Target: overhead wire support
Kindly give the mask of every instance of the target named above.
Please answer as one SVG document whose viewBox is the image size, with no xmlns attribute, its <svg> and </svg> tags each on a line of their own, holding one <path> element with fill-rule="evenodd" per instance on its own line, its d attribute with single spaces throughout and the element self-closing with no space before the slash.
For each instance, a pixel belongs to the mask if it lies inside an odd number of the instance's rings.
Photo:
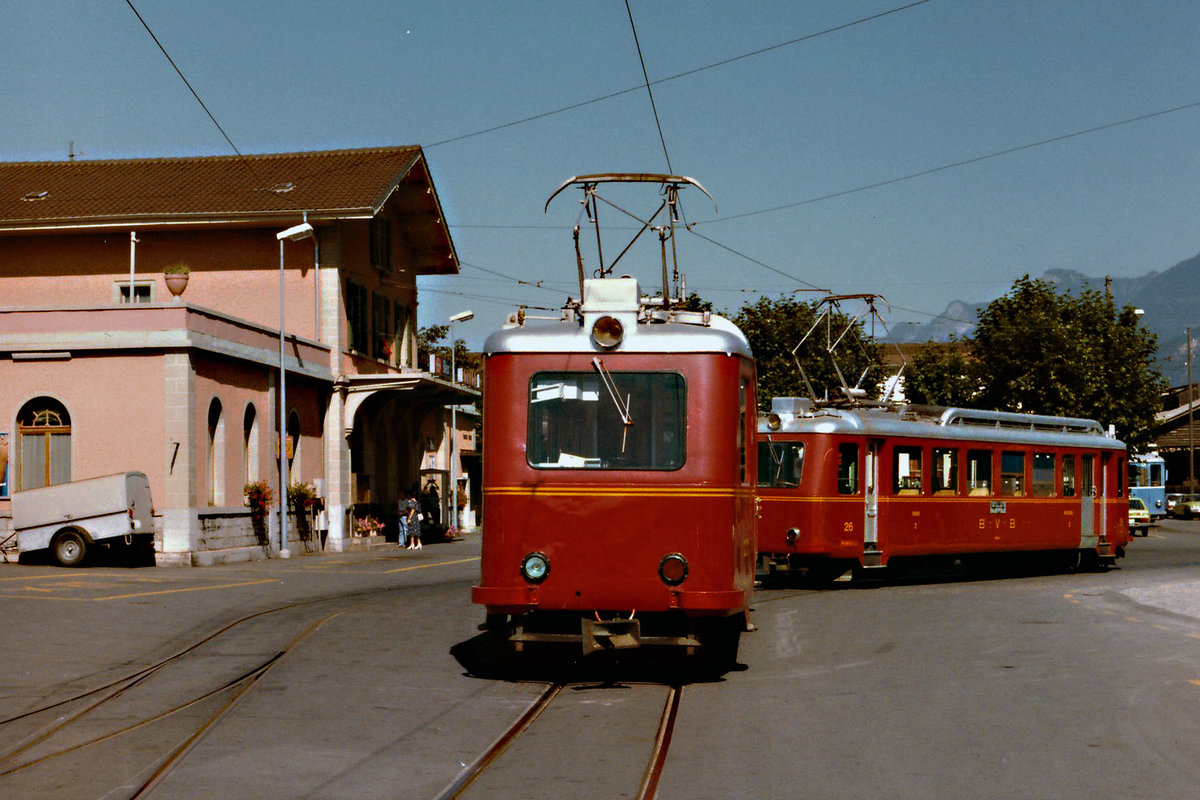
<svg viewBox="0 0 1200 800">
<path fill-rule="evenodd" d="M 682 217 L 678 200 L 678 189 L 684 185 L 694 186 L 711 200 L 713 199 L 707 190 L 693 179 L 685 176 L 639 173 L 604 173 L 600 174 L 574 176 L 562 183 L 547 199 L 544 210 L 548 210 L 550 203 L 568 186 L 576 186 L 583 191 L 582 209 L 573 230 L 580 284 L 580 295 L 582 299 L 585 276 L 582 251 L 580 246 L 581 222 L 585 212 L 589 223 L 594 224 L 600 261 L 594 273 L 595 278 L 606 278 L 646 229 L 658 231 L 663 262 L 663 302 L 665 308 L 669 308 L 671 291 L 666 264 L 666 243 L 669 238 L 672 244 L 671 253 L 673 259 L 677 258 L 674 242 L 674 228 Z M 647 219 L 643 219 L 600 195 L 598 189 L 600 183 L 648 183 L 660 183 L 662 200 L 656 211 Z M 641 223 L 638 230 L 612 263 L 605 266 L 600 248 L 602 240 L 598 218 L 598 201 L 602 201 L 619 212 Z M 668 213 L 666 222 L 655 225 L 655 221 L 665 209 Z M 677 263 L 674 274 L 678 275 Z"/>
</svg>

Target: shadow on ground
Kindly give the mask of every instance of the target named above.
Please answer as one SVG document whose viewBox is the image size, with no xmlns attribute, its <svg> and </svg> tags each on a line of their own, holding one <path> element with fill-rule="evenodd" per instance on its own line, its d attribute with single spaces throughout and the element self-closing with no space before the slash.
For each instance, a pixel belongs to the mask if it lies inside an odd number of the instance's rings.
<svg viewBox="0 0 1200 800">
<path fill-rule="evenodd" d="M 597 683 L 646 682 L 677 686 L 693 683 L 723 681 L 726 674 L 749 669 L 741 663 L 713 664 L 697 655 L 688 656 L 677 648 L 648 647 L 617 651 L 607 650 L 584 656 L 578 646 L 550 644 L 528 645 L 523 652 L 516 652 L 512 644 L 497 634 L 485 631 L 452 647 L 450 652 L 469 676 L 485 680 L 530 681 L 553 683 Z"/>
</svg>

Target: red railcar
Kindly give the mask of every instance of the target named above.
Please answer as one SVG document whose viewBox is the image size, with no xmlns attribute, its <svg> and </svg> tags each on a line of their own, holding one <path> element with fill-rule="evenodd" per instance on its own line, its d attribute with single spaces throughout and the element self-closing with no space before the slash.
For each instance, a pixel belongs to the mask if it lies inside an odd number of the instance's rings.
<svg viewBox="0 0 1200 800">
<path fill-rule="evenodd" d="M 584 652 L 647 645 L 674 645 L 721 658 L 734 654 L 751 597 L 755 563 L 755 367 L 746 337 L 727 320 L 707 313 L 680 311 L 642 300 L 636 279 L 582 280 L 582 304 L 559 321 L 535 323 L 524 320 L 489 336 L 484 348 L 484 491 L 481 582 L 471 590 L 473 602 L 486 606 L 488 628 L 502 633 L 521 650 L 527 643 L 580 642 Z"/>
<path fill-rule="evenodd" d="M 1085 564 L 1107 566 L 1123 555 L 1128 542 L 1125 445 L 1106 435 L 1098 423 L 1082 419 L 947 408 L 904 406 L 846 409 L 820 407 L 802 398 L 774 398 L 771 413 L 759 418 L 759 495 L 761 506 L 758 540 L 761 564 L 767 571 L 796 570 L 819 580 L 888 564 L 897 558 L 990 553 L 1059 552 L 1070 566 Z"/>
</svg>

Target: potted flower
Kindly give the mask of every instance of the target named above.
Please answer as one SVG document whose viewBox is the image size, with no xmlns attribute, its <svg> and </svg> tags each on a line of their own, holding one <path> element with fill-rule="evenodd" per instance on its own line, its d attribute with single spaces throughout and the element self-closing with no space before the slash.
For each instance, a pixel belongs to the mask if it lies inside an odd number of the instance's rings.
<svg viewBox="0 0 1200 800">
<path fill-rule="evenodd" d="M 265 546 L 268 542 L 267 516 L 274 499 L 272 490 L 267 482 L 262 480 L 247 483 L 244 487 L 244 493 L 246 500 L 246 504 L 250 509 L 251 523 L 252 529 L 259 544 Z"/>
<path fill-rule="evenodd" d="M 185 263 L 176 263 L 166 266 L 163 271 L 166 284 L 169 291 L 176 301 L 180 302 L 179 298 L 185 289 L 188 283 L 190 274 L 190 268 Z"/>
<path fill-rule="evenodd" d="M 311 515 L 319 502 L 314 486 L 310 483 L 296 481 L 288 487 L 288 504 L 296 515 L 297 532 L 301 540 L 307 542 L 311 537 Z"/>
<path fill-rule="evenodd" d="M 354 525 L 354 536 L 359 537 L 376 535 L 382 531 L 384 527 L 384 523 L 369 515 L 362 518 L 356 518 Z"/>
<path fill-rule="evenodd" d="M 244 490 L 246 503 L 250 508 L 252 516 L 262 517 L 266 516 L 274 500 L 273 491 L 267 481 L 261 480 L 245 484 Z"/>
</svg>

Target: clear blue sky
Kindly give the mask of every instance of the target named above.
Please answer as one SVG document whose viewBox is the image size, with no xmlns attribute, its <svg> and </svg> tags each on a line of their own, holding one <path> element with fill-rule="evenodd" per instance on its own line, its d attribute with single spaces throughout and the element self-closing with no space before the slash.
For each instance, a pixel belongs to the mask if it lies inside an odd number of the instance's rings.
<svg viewBox="0 0 1200 800">
<path fill-rule="evenodd" d="M 1196 45 L 1200 38 L 1200 3 L 1189 0 L 931 0 L 900 11 L 905 0 L 804 0 L 669 3 L 629 0 L 649 77 L 652 88 L 672 169 L 704 183 L 719 205 L 685 194 L 685 210 L 698 231 L 748 259 L 686 233 L 677 243 L 689 287 L 725 309 L 813 284 L 840 292 L 878 292 L 893 304 L 892 321 L 926 321 L 953 300 L 986 300 L 1003 293 L 1017 276 L 1057 267 L 1124 277 L 1165 269 L 1200 252 L 1200 107 L 1160 113 L 1200 101 Z M 668 171 L 624 1 L 577 2 L 402 2 L 379 0 L 264 2 L 133 0 L 136 7 L 238 149 L 244 154 L 420 143 L 426 151 L 463 266 L 460 277 L 421 280 L 420 325 L 434 324 L 465 308 L 477 315 L 458 331 L 474 347 L 519 304 L 557 307 L 576 284 L 571 230 L 578 208 L 574 194 L 542 210 L 551 191 L 571 175 L 607 171 Z M 124 0 L 0 0 L 6 44 L 0 50 L 0 160 L 63 160 L 73 140 L 76 154 L 89 159 L 230 154 L 231 150 Z M 649 286 L 657 286 L 657 252 L 647 248 L 622 264 Z M 468 135 L 631 89 L 623 94 L 490 132 Z M 1028 148 L 1035 143 L 1153 114 L 1158 116 Z M 629 209 L 650 210 L 645 196 Z"/>
</svg>

